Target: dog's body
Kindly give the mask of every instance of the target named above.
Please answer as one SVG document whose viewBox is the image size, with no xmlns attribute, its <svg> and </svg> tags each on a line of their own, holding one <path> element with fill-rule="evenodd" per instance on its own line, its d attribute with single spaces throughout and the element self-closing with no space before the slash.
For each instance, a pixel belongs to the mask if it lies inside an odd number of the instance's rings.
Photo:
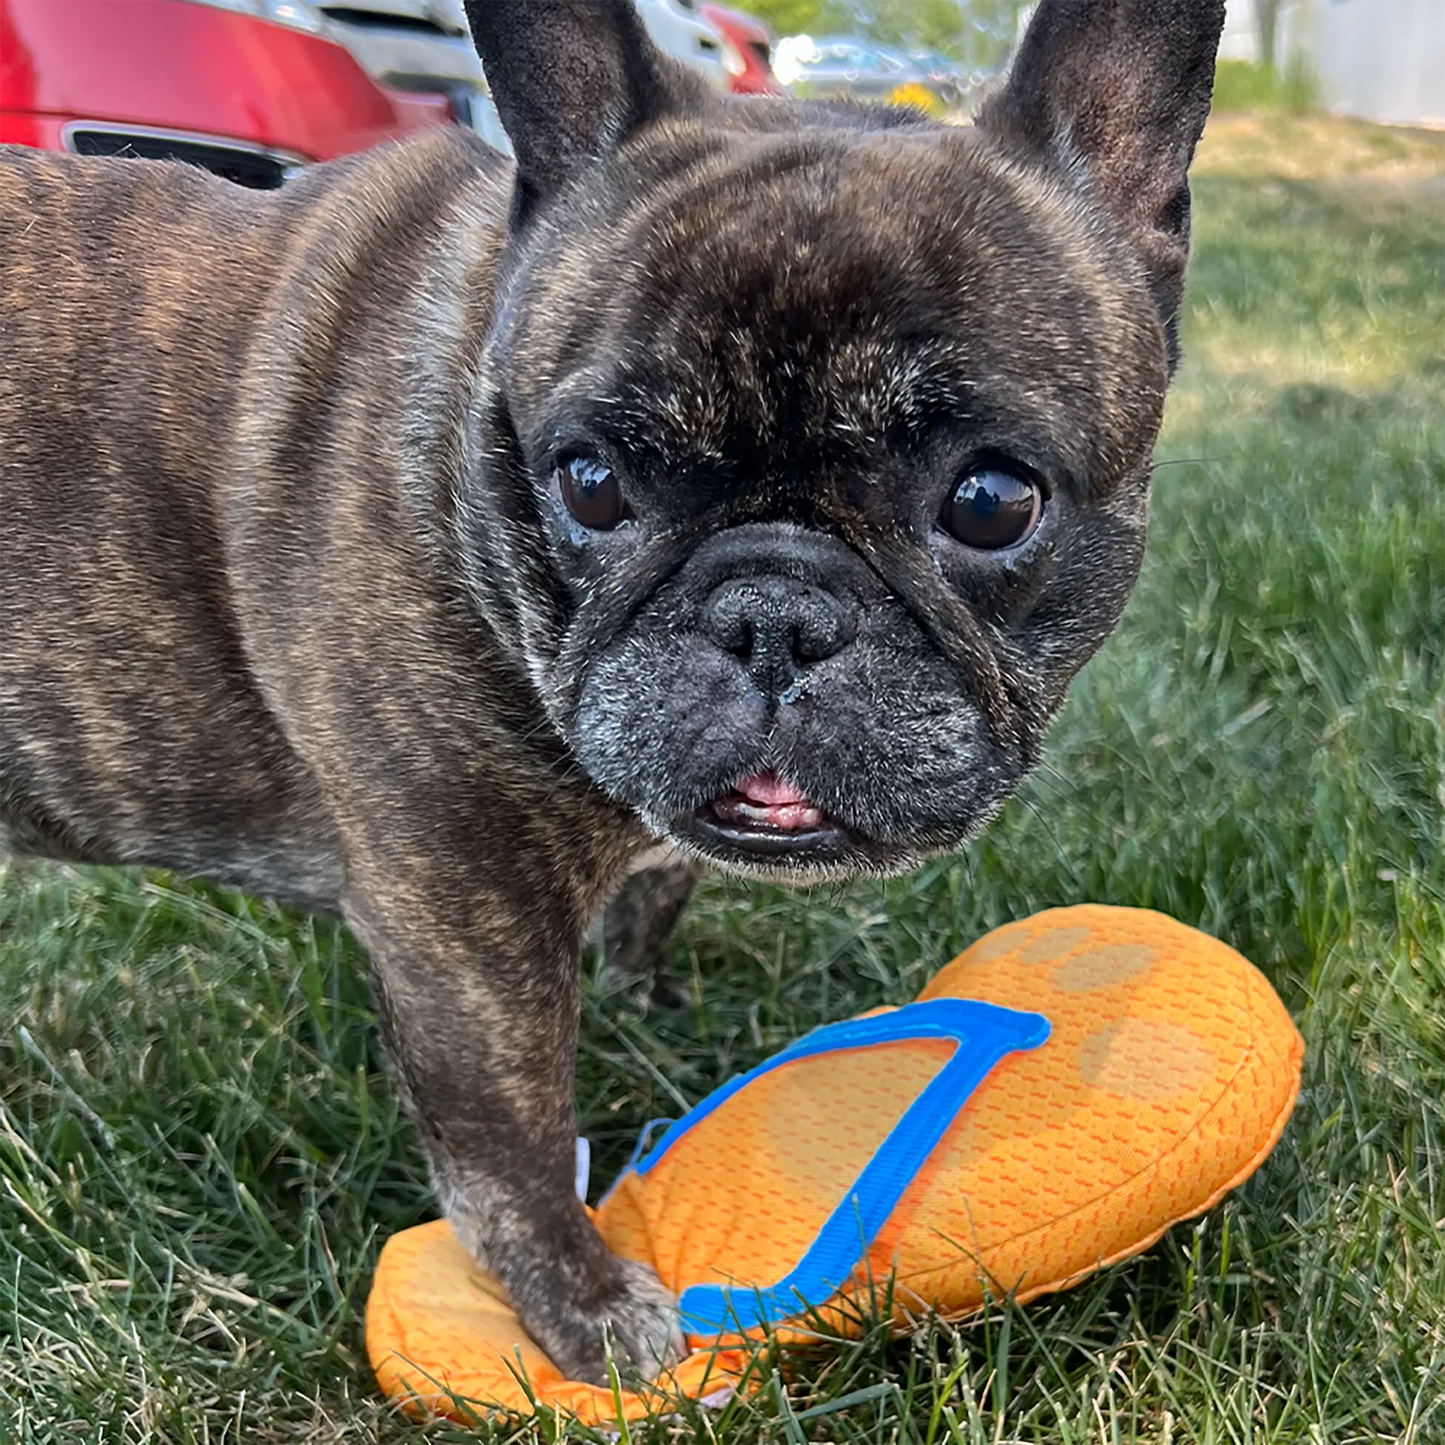
<svg viewBox="0 0 1445 1445">
<path fill-rule="evenodd" d="M 0 517 L 0 825 L 14 847 L 73 859 L 162 865 L 342 913 L 371 951 L 386 1040 L 422 1126 L 444 1208 L 505 1281 L 534 1337 L 573 1375 L 600 1375 L 604 1321 L 630 1359 L 652 1364 L 670 1348 L 672 1308 L 656 1282 L 606 1253 L 572 1192 L 572 1081 L 581 939 L 608 898 L 660 841 L 699 860 L 766 876 L 823 877 L 907 867 L 976 831 L 1031 767 L 1070 678 L 1116 623 L 1142 555 L 1149 461 L 1169 372 L 1187 239 L 1186 167 L 1206 111 L 1220 6 L 1046 0 L 1013 82 L 975 130 L 946 130 L 902 112 L 712 101 L 652 53 L 619 0 L 477 0 L 471 18 L 520 169 L 458 130 L 311 170 L 276 195 L 247 193 L 179 167 L 7 153 L 0 162 Z M 687 894 L 684 874 L 634 882 L 614 916 L 651 944 Z"/>
<path fill-rule="evenodd" d="M 5 755 L 5 821 L 18 848 L 82 860 L 154 863 L 333 912 L 342 907 L 342 834 L 333 803 L 281 718 L 292 709 L 280 694 L 353 666 L 360 698 L 368 654 L 384 669 L 374 638 L 327 635 L 356 609 L 391 635 L 379 647 L 408 656 L 366 707 L 397 705 L 410 714 L 458 703 L 470 661 L 488 678 L 467 730 L 492 713 L 530 716 L 526 690 L 482 637 L 447 638 L 453 600 L 431 564 L 446 523 L 382 456 L 388 448 L 456 449 L 467 383 L 454 358 L 448 376 L 426 376 L 456 343 L 435 322 L 437 267 L 457 272 L 441 296 L 471 295 L 482 308 L 506 227 L 507 175 L 498 158 L 467 132 L 448 127 L 417 142 L 311 170 L 284 192 L 249 194 L 189 168 L 112 164 L 13 151 L 2 174 L 21 228 L 6 233 L 6 477 L 43 476 L 41 488 L 7 487 L 6 700 L 25 698 L 26 732 Z M 295 555 L 265 522 L 285 511 L 289 539 L 366 538 L 330 565 Z M 83 257 L 57 265 L 54 216 L 62 211 Z M 310 664 L 269 666 L 274 646 L 312 650 Z M 323 588 L 313 613 L 291 572 L 297 565 Z M 439 687 L 405 677 L 412 666 L 450 671 Z M 442 222 L 464 199 L 473 209 L 465 234 Z M 375 572 L 380 554 L 406 581 L 392 589 Z M 549 769 L 558 752 L 539 736 L 534 767 Z M 363 725 L 328 707 L 338 732 Z M 107 275 L 105 308 L 96 306 L 97 273 Z M 304 462 L 276 456 L 297 446 L 311 453 Z M 450 390 L 441 409 L 428 384 Z"/>
</svg>

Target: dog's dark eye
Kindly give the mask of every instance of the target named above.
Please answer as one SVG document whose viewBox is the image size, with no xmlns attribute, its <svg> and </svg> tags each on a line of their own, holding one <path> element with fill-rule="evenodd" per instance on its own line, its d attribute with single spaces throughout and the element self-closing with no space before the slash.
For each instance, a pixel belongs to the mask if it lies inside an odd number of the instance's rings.
<svg viewBox="0 0 1445 1445">
<path fill-rule="evenodd" d="M 996 550 L 1014 546 L 1028 537 L 1036 527 L 1042 508 L 1042 493 L 1038 484 L 998 468 L 985 466 L 971 469 L 944 503 L 939 524 L 960 542 L 979 550 Z"/>
<path fill-rule="evenodd" d="M 564 503 L 575 520 L 588 529 L 605 531 L 614 529 L 630 516 L 620 485 L 611 469 L 596 459 L 584 456 L 565 459 L 558 468 L 559 484 Z"/>
</svg>

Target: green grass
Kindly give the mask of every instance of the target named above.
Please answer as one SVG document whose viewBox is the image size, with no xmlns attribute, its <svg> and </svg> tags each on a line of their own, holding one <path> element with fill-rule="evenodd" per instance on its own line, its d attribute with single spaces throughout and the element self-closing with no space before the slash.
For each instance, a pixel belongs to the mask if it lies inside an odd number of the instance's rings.
<svg viewBox="0 0 1445 1445">
<path fill-rule="evenodd" d="M 1222 60 L 1217 64 L 1212 108 L 1217 112 L 1245 109 L 1282 110 L 1296 114 L 1306 113 L 1316 108 L 1319 100 L 1317 83 L 1301 56 L 1294 55 L 1280 68 L 1236 60 Z"/>
<path fill-rule="evenodd" d="M 1445 295 L 1441 144 L 1329 122 L 1216 126 L 1201 156 L 1188 347 L 1161 456 L 1150 558 L 1122 630 L 1080 679 L 1041 774 L 970 854 L 906 880 L 810 896 L 709 883 L 681 930 L 677 959 L 696 987 L 694 1008 L 666 1017 L 588 993 L 578 1103 L 605 1182 L 647 1118 L 671 1112 L 817 1023 L 911 996 L 938 964 L 989 926 L 1051 904 L 1091 900 L 1157 907 L 1230 940 L 1269 973 L 1307 1038 L 1306 1083 L 1292 1126 L 1264 1168 L 1221 1207 L 1072 1293 L 895 1344 L 875 1330 L 860 1342 L 760 1363 L 766 1388 L 716 1414 L 634 1429 L 631 1439 L 926 1442 L 1437 1442 L 1445 1440 Z M 455 1426 L 409 1424 L 377 1400 L 361 1347 L 360 1311 L 381 1239 L 431 1209 L 414 1139 L 382 1076 L 360 951 L 338 928 L 203 886 L 117 873 L 16 863 L 0 881 L 0 1441 L 251 1442 L 475 1439 Z M 528 1421 L 497 1438 L 542 1439 L 549 1431 Z"/>
</svg>

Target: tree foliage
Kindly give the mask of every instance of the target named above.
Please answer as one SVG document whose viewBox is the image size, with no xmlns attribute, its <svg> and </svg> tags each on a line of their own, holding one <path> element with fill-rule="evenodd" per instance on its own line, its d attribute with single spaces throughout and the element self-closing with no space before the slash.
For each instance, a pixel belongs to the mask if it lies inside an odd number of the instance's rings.
<svg viewBox="0 0 1445 1445">
<path fill-rule="evenodd" d="M 743 0 L 744 7 L 769 23 L 778 34 L 859 34 L 908 49 L 923 48 L 939 50 L 971 64 L 996 64 L 1006 56 L 1013 39 L 1021 0 Z"/>
<path fill-rule="evenodd" d="M 768 23 L 779 36 L 807 33 L 821 33 L 823 28 L 818 23 L 824 7 L 824 0 L 746 0 L 736 8 L 742 8 Z"/>
</svg>

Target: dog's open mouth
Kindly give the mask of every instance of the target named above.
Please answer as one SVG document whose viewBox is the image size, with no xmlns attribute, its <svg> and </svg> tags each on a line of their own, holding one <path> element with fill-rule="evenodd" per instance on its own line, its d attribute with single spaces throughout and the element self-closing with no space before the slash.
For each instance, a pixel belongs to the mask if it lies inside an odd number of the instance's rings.
<svg viewBox="0 0 1445 1445">
<path fill-rule="evenodd" d="M 796 788 L 773 773 L 767 772 L 745 777 L 728 793 L 705 805 L 711 811 L 714 820 L 724 825 L 740 829 L 754 828 L 777 832 L 795 833 L 819 830 L 827 824 L 823 812 Z"/>
<path fill-rule="evenodd" d="M 740 780 L 732 789 L 698 808 L 693 817 L 700 830 L 717 841 L 750 853 L 772 855 L 819 850 L 830 851 L 843 843 L 844 828 L 798 789 L 774 773 L 765 771 Z"/>
</svg>

